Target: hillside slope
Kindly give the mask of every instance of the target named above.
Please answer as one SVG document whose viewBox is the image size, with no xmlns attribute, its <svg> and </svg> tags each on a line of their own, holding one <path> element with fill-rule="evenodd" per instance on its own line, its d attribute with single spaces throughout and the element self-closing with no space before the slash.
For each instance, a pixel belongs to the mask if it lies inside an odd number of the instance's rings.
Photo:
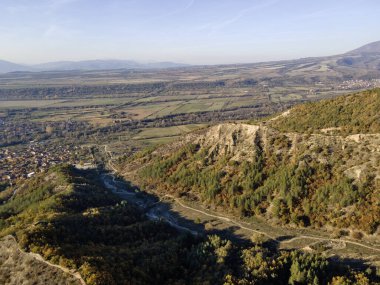
<svg viewBox="0 0 380 285">
<path fill-rule="evenodd" d="M 78 279 L 68 273 L 66 273 L 60 269 L 49 265 L 35 258 L 33 254 L 22 252 L 19 248 L 17 242 L 10 235 L 0 239 L 0 283 L 11 285 L 26 284 L 26 280 L 30 284 L 52 284 L 63 285 L 67 284 L 78 285 L 82 284 Z"/>
<path fill-rule="evenodd" d="M 26 251 L 40 254 L 50 262 L 79 272 L 87 284 L 151 284 L 155 282 L 162 284 L 174 280 L 183 282 L 185 258 L 181 256 L 181 252 L 186 252 L 196 241 L 180 235 L 176 230 L 163 223 L 148 221 L 137 208 L 124 202 L 105 188 L 99 178 L 99 174 L 95 171 L 82 171 L 70 166 L 53 168 L 49 173 L 40 175 L 17 186 L 17 191 L 14 197 L 0 207 L 0 237 L 6 236 L 10 234 L 16 237 L 19 244 Z M 30 276 L 34 276 L 40 267 L 31 265 L 27 271 Z M 18 257 L 13 263 L 19 267 L 23 259 Z M 0 280 L 8 278 L 2 274 L 0 262 Z M 20 284 L 26 284 L 26 279 L 20 279 Z M 17 254 L 17 250 L 12 252 L 10 256 Z"/>
<path fill-rule="evenodd" d="M 18 71 L 23 70 L 27 70 L 29 69 L 25 66 L 21 65 L 6 61 L 2 60 L 0 60 L 0 73 L 4 73 Z"/>
<path fill-rule="evenodd" d="M 300 105 L 295 107 L 285 116 L 279 116 L 276 120 L 272 120 L 267 124 L 271 127 L 277 129 L 282 132 L 314 132 L 329 129 L 335 133 L 344 135 L 362 133 L 360 134 L 380 133 L 380 88 L 368 91 L 362 92 L 346 96 L 339 97 L 333 100 L 323 100 L 319 102 Z"/>
<path fill-rule="evenodd" d="M 380 53 L 380 41 L 376 41 L 365 45 L 361 47 L 351 51 L 346 54 L 355 54 L 372 53 Z"/>
<path fill-rule="evenodd" d="M 380 137 L 378 119 L 378 105 L 379 90 L 376 90 L 330 100 L 296 107 L 286 114 L 261 125 L 235 124 L 221 124 L 184 137 L 181 141 L 161 147 L 151 152 L 136 157 L 125 165 L 125 175 L 137 184 L 153 191 L 173 194 L 201 201 L 205 206 L 245 216 L 261 216 L 274 223 L 302 226 L 325 227 L 355 230 L 361 230 L 369 234 L 379 235 L 380 213 Z M 345 135 L 334 135 L 324 134 L 329 130 L 320 130 L 333 127 L 340 128 Z M 364 133 L 356 133 L 362 128 Z"/>
<path fill-rule="evenodd" d="M 204 236 L 194 236 L 180 232 L 163 222 L 148 220 L 142 211 L 105 188 L 96 170 L 79 170 L 71 166 L 62 166 L 51 169 L 48 173 L 40 174 L 18 186 L 16 195 L 0 207 L 0 237 L 10 234 L 16 237 L 19 244 L 28 254 L 21 254 L 14 239 L 8 236 L 0 240 L 0 280 L 5 280 L 4 284 L 12 283 L 17 277 L 16 284 L 29 284 L 33 279 L 40 284 L 77 284 L 78 279 L 61 276 L 56 268 L 70 269 L 81 276 L 88 285 L 143 284 L 320 284 L 378 284 L 379 279 L 372 267 L 364 264 L 360 266 L 365 272 L 354 270 L 337 260 L 329 260 L 321 255 L 288 250 L 280 251 L 267 246 L 264 240 L 259 237 L 251 242 L 235 244 L 216 235 Z M 28 257 L 40 255 L 46 260 L 42 264 Z M 18 271 L 10 277 L 8 270 Z M 2 251 L 2 246 L 6 246 L 6 252 Z"/>
<path fill-rule="evenodd" d="M 79 272 L 88 285 L 141 284 L 324 284 L 378 284 L 379 278 L 368 266 L 363 265 L 364 270 L 368 268 L 367 272 L 362 273 L 351 269 L 338 261 L 333 262 L 318 254 L 303 253 L 298 251 L 279 251 L 269 248 L 259 239 L 239 245 L 215 235 L 196 237 L 180 233 L 163 222 L 147 220 L 141 211 L 107 190 L 100 182 L 99 175 L 95 170 L 82 171 L 70 166 L 52 168 L 49 173 L 39 175 L 18 186 L 15 196 L 0 207 L 0 236 L 11 234 L 17 237 L 18 242 L 24 250 L 40 254 L 51 263 Z M 56 267 L 45 267 L 40 263 L 30 263 L 30 255 L 21 255 L 13 238 L 7 237 L 0 241 L 0 250 L 5 244 L 7 251 L 0 254 L 0 280 L 7 284 L 17 278 L 16 284 L 27 284 L 33 280 L 41 284 L 77 284 L 76 280 L 55 273 Z M 8 270 L 18 271 L 10 277 Z M 41 282 L 41 278 L 48 278 Z"/>
</svg>

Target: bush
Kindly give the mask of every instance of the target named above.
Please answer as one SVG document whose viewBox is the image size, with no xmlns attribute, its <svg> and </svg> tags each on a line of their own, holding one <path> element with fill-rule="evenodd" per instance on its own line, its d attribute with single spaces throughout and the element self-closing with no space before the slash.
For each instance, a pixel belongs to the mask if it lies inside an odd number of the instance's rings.
<svg viewBox="0 0 380 285">
<path fill-rule="evenodd" d="M 357 231 L 353 231 L 351 234 L 351 237 L 355 239 L 360 240 L 364 237 L 363 236 L 362 232 Z"/>
</svg>

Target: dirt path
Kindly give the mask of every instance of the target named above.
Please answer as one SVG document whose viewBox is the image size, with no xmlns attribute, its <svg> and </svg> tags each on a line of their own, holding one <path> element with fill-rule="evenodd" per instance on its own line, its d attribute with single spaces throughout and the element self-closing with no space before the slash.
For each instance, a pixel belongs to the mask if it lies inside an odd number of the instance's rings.
<svg viewBox="0 0 380 285">
<path fill-rule="evenodd" d="M 207 216 L 211 217 L 227 222 L 231 223 L 245 230 L 255 233 L 261 234 L 280 244 L 290 243 L 296 240 L 311 239 L 320 241 L 324 241 L 343 242 L 365 248 L 378 252 L 380 252 L 380 248 L 369 246 L 359 242 L 352 241 L 345 239 L 334 239 L 316 236 L 308 235 L 301 235 L 285 241 L 279 241 L 274 237 L 263 231 L 255 230 L 245 226 L 238 222 L 230 218 L 223 216 L 209 213 L 205 211 L 194 208 L 190 206 L 186 205 L 181 201 L 173 196 L 168 194 L 164 197 L 169 197 L 176 203 L 182 207 L 191 211 L 197 212 Z"/>
<path fill-rule="evenodd" d="M 19 247 L 18 246 L 18 250 L 24 254 L 30 255 L 31 256 L 37 260 L 46 264 L 49 266 L 57 268 L 68 274 L 69 274 L 78 280 L 79 280 L 82 285 L 86 285 L 86 283 L 82 277 L 81 277 L 80 273 L 61 266 L 59 265 L 54 264 L 46 260 L 39 254 L 34 253 L 30 252 L 26 252 Z M 11 236 L 15 241 L 17 243 L 16 239 L 12 236 Z"/>
<path fill-rule="evenodd" d="M 50 266 L 55 267 L 71 275 L 80 281 L 82 285 L 86 285 L 86 283 L 82 277 L 81 276 L 79 272 L 76 272 L 64 267 L 52 263 L 44 259 L 40 254 L 32 253 L 27 253 L 33 256 L 36 259 Z"/>
<path fill-rule="evenodd" d="M 250 223 L 237 221 L 229 217 L 223 216 L 219 214 L 215 213 L 211 213 L 204 210 L 198 209 L 187 205 L 179 199 L 169 194 L 161 196 L 160 200 L 165 197 L 172 199 L 175 203 L 181 207 L 190 211 L 196 212 L 209 217 L 217 219 L 221 221 L 229 223 L 235 225 L 241 229 L 245 230 L 252 233 L 262 234 L 280 245 L 290 243 L 296 240 L 310 239 L 312 240 L 319 241 L 342 242 L 371 250 L 375 252 L 380 252 L 380 248 L 364 244 L 360 242 L 353 241 L 346 239 L 336 239 L 325 237 L 313 235 L 298 235 L 288 240 L 280 241 L 274 236 L 273 236 L 267 232 L 254 229 L 248 226 L 252 226 Z M 116 169 L 114 169 L 111 164 L 112 169 L 117 173 Z"/>
<path fill-rule="evenodd" d="M 351 244 L 365 248 L 379 252 L 380 252 L 380 249 L 375 247 L 368 246 L 361 243 L 348 240 L 344 239 L 335 239 L 323 238 L 315 236 L 305 235 L 301 235 L 288 240 L 280 242 L 283 243 L 290 243 L 296 240 L 305 239 L 312 239 L 321 241 L 325 241 L 344 242 L 350 244 Z"/>
<path fill-rule="evenodd" d="M 108 150 L 108 145 L 106 144 L 104 145 L 103 145 L 105 153 L 109 156 L 108 164 L 110 168 L 111 168 L 114 173 L 118 173 L 118 171 L 114 166 L 112 162 L 113 157 L 112 152 Z"/>
<path fill-rule="evenodd" d="M 198 209 L 193 208 L 184 204 L 178 199 L 168 194 L 163 197 L 168 197 L 174 200 L 177 204 L 186 209 L 200 213 L 207 216 L 211 217 L 228 222 L 229 223 L 236 225 L 240 228 L 251 232 L 260 234 L 264 235 L 273 240 L 275 240 L 275 238 L 267 233 L 262 231 L 252 229 L 242 225 L 242 224 L 238 222 L 227 217 L 217 215 L 209 213 L 206 212 Z"/>
</svg>

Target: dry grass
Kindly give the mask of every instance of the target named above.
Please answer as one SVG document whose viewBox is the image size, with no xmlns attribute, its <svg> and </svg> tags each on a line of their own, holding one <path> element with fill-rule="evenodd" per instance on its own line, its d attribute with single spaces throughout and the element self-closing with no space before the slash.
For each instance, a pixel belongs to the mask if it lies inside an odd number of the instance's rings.
<svg viewBox="0 0 380 285">
<path fill-rule="evenodd" d="M 12 285 L 51 284 L 63 285 L 72 284 L 82 284 L 72 276 L 58 269 L 38 260 L 30 254 L 22 252 L 19 248 L 17 243 L 12 236 L 7 236 L 0 240 L 0 284 Z"/>
</svg>

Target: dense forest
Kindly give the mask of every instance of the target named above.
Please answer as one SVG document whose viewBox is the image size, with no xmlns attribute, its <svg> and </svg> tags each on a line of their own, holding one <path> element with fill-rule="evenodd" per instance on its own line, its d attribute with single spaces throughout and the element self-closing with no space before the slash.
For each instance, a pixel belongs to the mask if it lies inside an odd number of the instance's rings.
<svg viewBox="0 0 380 285">
<path fill-rule="evenodd" d="M 359 273 L 342 264 L 334 262 L 315 254 L 307 254 L 296 251 L 277 251 L 267 246 L 265 242 L 257 238 L 243 244 L 234 243 L 219 236 L 195 236 L 178 232 L 163 222 L 147 220 L 140 210 L 106 190 L 99 179 L 99 174 L 94 170 L 79 170 L 70 166 L 52 168 L 49 173 L 40 175 L 20 185 L 14 197 L 0 207 L 0 236 L 13 234 L 25 250 L 39 253 L 52 262 L 79 271 L 88 284 L 273 284 L 377 284 L 379 277 L 370 267 Z"/>
</svg>

